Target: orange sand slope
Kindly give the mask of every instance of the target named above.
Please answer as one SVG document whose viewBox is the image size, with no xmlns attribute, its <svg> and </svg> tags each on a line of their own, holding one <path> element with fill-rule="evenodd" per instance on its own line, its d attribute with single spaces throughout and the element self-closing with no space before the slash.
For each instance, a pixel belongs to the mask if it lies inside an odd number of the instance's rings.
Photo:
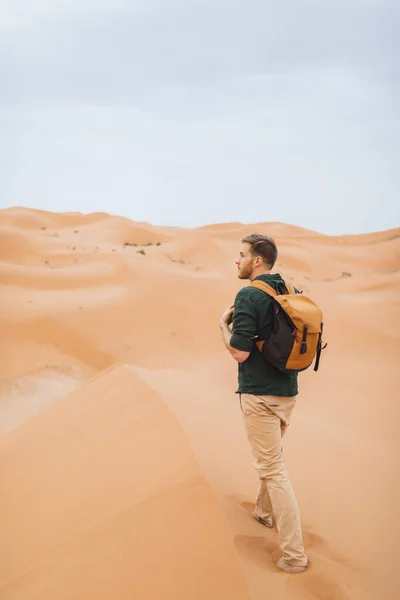
<svg viewBox="0 0 400 600">
<path fill-rule="evenodd" d="M 249 598 L 244 578 L 240 571 L 226 520 L 207 482 L 201 473 L 179 424 L 159 397 L 129 367 L 115 366 L 99 375 L 45 412 L 20 427 L 0 442 L 3 463 L 2 482 L 2 597 L 10 599 L 31 598 L 143 598 L 170 597 L 186 599 L 220 598 L 226 593 L 238 600 Z"/>
<path fill-rule="evenodd" d="M 0 211 L 0 447 L 3 540 L 0 576 L 0 598 L 160 598 L 241 598 L 285 600 L 396 600 L 400 595 L 397 561 L 400 491 L 396 483 L 400 466 L 398 432 L 400 412 L 398 355 L 399 351 L 400 229 L 355 236 L 328 236 L 280 223 L 214 225 L 193 229 L 154 226 L 104 214 L 59 214 L 15 208 Z M 235 262 L 242 234 L 254 231 L 274 235 L 279 247 L 277 270 L 316 300 L 323 307 L 327 345 L 318 374 L 310 370 L 300 375 L 300 394 L 285 444 L 285 458 L 299 501 L 310 568 L 299 576 L 287 576 L 273 566 L 279 555 L 276 531 L 263 528 L 250 517 L 257 483 L 236 397 L 237 365 L 223 348 L 217 320 L 244 282 L 237 281 Z"/>
</svg>

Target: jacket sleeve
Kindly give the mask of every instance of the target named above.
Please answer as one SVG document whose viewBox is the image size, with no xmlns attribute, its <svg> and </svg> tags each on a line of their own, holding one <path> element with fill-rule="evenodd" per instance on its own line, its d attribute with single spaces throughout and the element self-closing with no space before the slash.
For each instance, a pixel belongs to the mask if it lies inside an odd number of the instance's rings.
<svg viewBox="0 0 400 600">
<path fill-rule="evenodd" d="M 230 346 L 238 350 L 250 352 L 254 349 L 254 341 L 257 337 L 258 333 L 258 320 L 257 313 L 251 298 L 251 294 L 246 290 L 241 290 L 237 295 L 235 299 L 234 306 L 232 333 L 230 341 Z"/>
</svg>

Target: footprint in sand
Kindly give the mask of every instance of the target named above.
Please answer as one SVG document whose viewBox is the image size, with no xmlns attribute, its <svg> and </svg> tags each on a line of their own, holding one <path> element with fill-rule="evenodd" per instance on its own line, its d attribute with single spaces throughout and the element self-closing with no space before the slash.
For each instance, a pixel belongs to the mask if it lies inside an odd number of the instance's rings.
<svg viewBox="0 0 400 600">
<path fill-rule="evenodd" d="M 253 513 L 255 506 L 254 502 L 251 502 L 242 497 L 242 496 L 238 494 L 236 495 L 230 495 L 226 496 L 227 500 L 241 510 L 241 512 L 247 513 L 252 519 L 254 521 Z M 275 522 L 273 527 L 268 527 L 268 529 L 276 529 Z"/>
<path fill-rule="evenodd" d="M 304 544 L 309 558 L 309 569 L 298 576 L 281 574 L 288 578 L 288 585 L 298 590 L 301 588 L 306 593 L 319 600 L 363 600 L 367 598 L 366 593 L 365 568 L 355 564 L 329 542 L 308 527 L 303 527 Z M 235 536 L 234 543 L 239 555 L 245 560 L 254 564 L 267 571 L 275 570 L 274 563 L 280 558 L 281 554 L 276 536 L 269 530 L 273 534 L 260 536 L 240 535 Z M 255 504 L 239 494 L 227 496 L 227 500 L 242 512 L 246 513 L 255 524 L 252 514 Z"/>
<path fill-rule="evenodd" d="M 246 512 L 252 519 L 254 521 L 252 514 L 255 506 L 254 502 L 249 501 L 239 494 L 230 495 L 226 496 L 227 500 L 232 504 L 233 504 L 237 507 L 242 511 Z"/>
<path fill-rule="evenodd" d="M 253 563 L 266 570 L 270 570 L 274 567 L 274 563 L 279 559 L 281 553 L 276 543 L 265 536 L 258 536 L 238 535 L 234 537 L 234 545 L 240 556 L 247 561 Z"/>
<path fill-rule="evenodd" d="M 318 554 L 322 555 L 326 558 L 340 564 L 348 565 L 351 569 L 360 573 L 364 573 L 365 569 L 362 565 L 350 563 L 348 558 L 344 555 L 328 541 L 316 533 L 309 527 L 303 527 L 303 535 L 304 545 L 307 550 L 315 551 Z M 254 503 L 248 500 L 239 494 L 234 494 L 226 497 L 228 501 L 237 506 L 241 511 L 245 512 L 254 520 L 252 513 L 254 509 Z"/>
<path fill-rule="evenodd" d="M 255 521 L 252 515 L 254 508 L 254 503 L 237 494 L 238 495 L 231 495 L 226 497 L 228 501 L 236 507 L 242 512 L 248 515 L 255 527 L 259 527 L 264 534 L 259 536 L 243 535 L 238 535 L 234 537 L 234 544 L 239 554 L 243 559 L 256 564 L 263 569 L 270 570 L 273 565 L 279 558 L 281 553 L 277 544 L 276 536 L 273 533 L 273 529 L 268 529 Z M 268 531 L 270 535 L 266 535 Z"/>
</svg>

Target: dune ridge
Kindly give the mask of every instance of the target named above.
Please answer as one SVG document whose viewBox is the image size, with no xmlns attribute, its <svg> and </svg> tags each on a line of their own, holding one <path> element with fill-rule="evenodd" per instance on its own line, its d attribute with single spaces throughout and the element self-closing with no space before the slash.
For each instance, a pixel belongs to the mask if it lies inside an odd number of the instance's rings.
<svg viewBox="0 0 400 600">
<path fill-rule="evenodd" d="M 0 595 L 11 599 L 69 597 L 132 598 L 132 589 L 142 589 L 138 598 L 235 598 L 305 600 L 395 600 L 400 592 L 395 560 L 399 530 L 397 511 L 400 493 L 394 482 L 400 466 L 398 385 L 400 229 L 353 236 L 328 236 L 290 225 L 266 222 L 249 226 L 234 222 L 192 229 L 159 227 L 105 214 L 51 213 L 17 207 L 0 211 L 0 453 L 3 491 L 2 527 L 6 534 L 0 574 Z M 276 531 L 267 532 L 250 517 L 257 484 L 235 394 L 237 366 L 223 349 L 217 319 L 244 283 L 237 280 L 234 262 L 242 235 L 255 230 L 275 236 L 280 253 L 275 269 L 311 296 L 323 307 L 327 345 L 318 374 L 308 370 L 300 376 L 300 393 L 284 452 L 302 511 L 306 549 L 310 557 L 310 569 L 299 577 L 290 578 L 273 567 L 278 554 Z M 167 491 L 163 471 L 154 466 L 158 454 L 180 485 Z M 159 518 L 159 496 L 169 512 L 168 524 Z M 164 538 L 173 540 L 170 554 L 159 545 Z M 182 479 L 178 474 L 183 464 L 190 464 Z M 157 436 L 149 414 L 154 410 Z M 194 518 L 200 510 L 202 527 Z M 25 531 L 25 548 L 20 542 Z"/>
</svg>

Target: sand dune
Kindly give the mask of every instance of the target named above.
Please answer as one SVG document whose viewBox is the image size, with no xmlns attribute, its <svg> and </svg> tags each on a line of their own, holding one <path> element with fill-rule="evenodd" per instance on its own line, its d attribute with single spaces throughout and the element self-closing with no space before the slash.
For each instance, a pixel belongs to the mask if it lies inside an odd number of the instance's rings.
<svg viewBox="0 0 400 600">
<path fill-rule="evenodd" d="M 298 236 L 302 237 L 311 235 L 313 237 L 323 237 L 323 234 L 307 229 L 293 225 L 276 222 L 269 222 L 244 224 L 236 222 L 235 223 L 210 224 L 196 229 L 226 235 L 230 237 L 233 232 L 237 238 L 255 231 L 277 238 L 282 235 L 294 237 Z"/>
<path fill-rule="evenodd" d="M 16 262 L 26 258 L 37 257 L 41 252 L 45 252 L 45 241 L 40 239 L 36 234 L 32 235 L 23 231 L 12 229 L 2 225 L 1 227 L 0 250 L 0 260 L 11 261 L 15 261 Z"/>
<path fill-rule="evenodd" d="M 0 443 L 3 537 L 0 597 L 9 598 L 198 598 L 241 598 L 285 600 L 396 600 L 400 593 L 396 566 L 399 490 L 394 483 L 400 468 L 398 387 L 400 229 L 355 236 L 328 236 L 280 223 L 210 225 L 192 230 L 154 226 L 104 214 L 55 214 L 18 207 L 0 212 Z M 264 529 L 249 516 L 257 484 L 235 394 L 237 366 L 223 349 L 218 328 L 219 316 L 245 282 L 237 281 L 235 263 L 241 235 L 256 230 L 274 235 L 280 250 L 276 269 L 323 306 L 327 346 L 318 374 L 308 370 L 300 376 L 300 397 L 285 444 L 286 459 L 302 510 L 305 540 L 312 567 L 298 578 L 278 573 L 273 561 L 278 557 L 276 532 Z"/>
<path fill-rule="evenodd" d="M 129 367 L 117 366 L 98 376 L 69 396 L 1 440 L 2 467 L 2 579 L 0 584 L 3 596 L 9 599 L 32 598 L 137 598 L 145 599 L 158 597 L 219 599 L 223 593 L 238 600 L 249 598 L 244 577 L 241 573 L 225 517 L 192 454 L 189 444 L 178 423 L 157 395 L 139 380 Z"/>
<path fill-rule="evenodd" d="M 9 226 L 14 227 L 32 229 L 39 228 L 41 229 L 49 227 L 67 227 L 77 225 L 91 224 L 100 221 L 108 220 L 111 216 L 106 213 L 94 213 L 87 215 L 75 212 L 67 213 L 54 213 L 41 210 L 36 210 L 18 206 L 2 211 L 2 223 Z"/>
</svg>

